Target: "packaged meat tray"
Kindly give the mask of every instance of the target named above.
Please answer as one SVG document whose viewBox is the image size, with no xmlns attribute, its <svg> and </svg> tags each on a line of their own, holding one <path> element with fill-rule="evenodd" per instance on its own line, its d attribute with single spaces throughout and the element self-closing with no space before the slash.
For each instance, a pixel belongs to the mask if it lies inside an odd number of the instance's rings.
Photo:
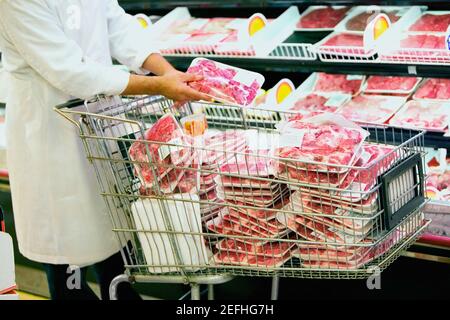
<svg viewBox="0 0 450 320">
<path fill-rule="evenodd" d="M 449 125 L 450 111 L 450 103 L 417 101 L 412 100 L 412 101 L 407 102 L 389 122 L 392 125 L 400 127 L 431 131 L 444 132 Z"/>
<path fill-rule="evenodd" d="M 264 177 L 273 176 L 274 174 L 272 163 L 272 160 L 269 156 L 269 150 L 259 150 L 255 151 L 250 151 L 244 154 L 237 154 L 232 158 L 227 160 L 219 169 L 222 176 L 231 176 L 235 175 L 260 177 Z"/>
<path fill-rule="evenodd" d="M 326 73 L 316 73 L 316 81 L 312 91 L 322 93 L 336 93 L 349 94 L 354 96 L 358 94 L 361 89 L 365 79 L 365 77 L 361 75 L 330 74 Z"/>
<path fill-rule="evenodd" d="M 245 266 L 267 269 L 268 268 L 279 268 L 284 264 L 291 258 L 291 254 L 289 252 L 286 256 L 273 258 L 273 257 L 269 255 L 265 256 L 255 256 L 244 253 L 239 253 L 223 251 L 220 251 L 214 255 L 214 260 L 216 264 L 225 264 Z"/>
<path fill-rule="evenodd" d="M 364 38 L 362 34 L 358 34 L 346 32 L 334 32 L 326 37 L 322 40 L 316 44 L 317 50 L 319 54 L 333 57 L 335 55 L 338 57 L 346 56 L 344 57 L 353 57 L 366 58 L 368 59 L 375 55 L 376 51 L 371 48 L 365 48 L 364 43 Z"/>
<path fill-rule="evenodd" d="M 275 147 L 274 155 L 280 158 L 275 165 L 279 173 L 279 164 L 284 164 L 293 166 L 297 170 L 314 170 L 323 172 L 338 173 L 343 173 L 349 170 L 346 166 L 353 164 L 359 154 L 363 142 L 368 137 L 369 133 L 353 123 L 343 118 L 342 116 L 324 114 L 300 121 L 292 121 L 282 124 L 278 127 L 281 134 L 279 145 Z"/>
<path fill-rule="evenodd" d="M 189 85 L 193 88 L 210 96 L 218 101 L 229 104 L 246 106 L 252 103 L 256 96 L 258 91 L 264 82 L 264 78 L 261 74 L 233 67 L 207 59 L 201 58 L 195 58 L 186 72 L 201 75 L 205 78 L 200 81 L 191 82 Z"/>
<path fill-rule="evenodd" d="M 416 77 L 385 76 L 372 75 L 368 77 L 363 90 L 364 93 L 383 94 L 401 94 L 408 95 L 415 91 L 416 87 L 420 82 L 422 78 Z"/>
<path fill-rule="evenodd" d="M 446 102 L 450 99 L 450 79 L 438 78 L 428 78 L 430 79 L 425 79 L 421 85 L 417 90 L 413 96 L 413 99 L 418 100 L 430 100 Z"/>
<path fill-rule="evenodd" d="M 450 53 L 446 47 L 446 39 L 444 34 L 426 34 L 402 33 L 397 36 L 393 36 L 393 35 L 386 39 L 380 47 L 380 57 L 383 60 L 405 62 L 448 63 L 450 60 Z"/>
<path fill-rule="evenodd" d="M 427 11 L 421 16 L 409 27 L 408 31 L 413 32 L 430 32 L 445 33 L 450 25 L 450 11 Z"/>
<path fill-rule="evenodd" d="M 347 119 L 358 123 L 367 124 L 383 124 L 391 118 L 400 108 L 406 102 L 406 98 L 401 97 L 374 95 L 358 95 L 338 109 L 336 113 L 340 114 Z"/>
<path fill-rule="evenodd" d="M 298 97 L 294 103 L 290 105 L 286 105 L 288 113 L 289 112 L 295 113 L 288 118 L 291 120 L 299 120 L 315 116 L 324 113 L 333 113 L 341 106 L 352 97 L 348 95 L 337 93 L 332 94 L 310 93 L 311 94 L 302 95 Z"/>
<path fill-rule="evenodd" d="M 335 28 L 340 31 L 345 31 L 358 32 L 363 33 L 368 25 L 378 14 L 382 13 L 387 15 L 391 22 L 393 24 L 399 21 L 401 17 L 405 15 L 410 9 L 410 7 L 390 6 L 381 7 L 381 10 L 378 12 L 374 12 L 373 7 L 367 6 L 359 6 L 353 8 L 348 14 L 344 20 Z"/>
<path fill-rule="evenodd" d="M 187 170 L 198 156 L 197 152 L 192 146 L 193 139 L 185 134 L 172 114 L 166 114 L 157 121 L 150 129 L 145 132 L 144 138 L 148 143 L 138 141 L 132 144 L 129 150 L 130 159 L 134 162 L 134 170 L 137 176 L 140 180 L 143 188 L 149 190 L 154 187 L 155 182 L 161 184 L 161 188 L 164 193 L 168 193 L 173 192 L 175 188 L 182 179 L 186 183 L 187 176 L 192 174 Z M 174 165 L 185 169 L 174 169 Z M 172 144 L 175 146 L 170 146 L 166 144 Z M 147 158 L 149 154 L 151 159 Z M 185 187 L 179 186 L 183 189 Z"/>
<path fill-rule="evenodd" d="M 336 25 L 345 17 L 350 8 L 345 6 L 311 6 L 303 12 L 296 26 L 296 31 L 324 31 L 333 30 Z"/>
<path fill-rule="evenodd" d="M 283 241 L 281 238 L 280 241 L 270 241 L 263 244 L 252 244 L 243 242 L 236 239 L 231 238 L 227 238 L 222 240 L 216 244 L 217 249 L 223 252 L 232 252 L 240 254 L 244 254 L 273 257 L 281 257 L 285 256 L 295 249 L 296 247 L 294 242 Z M 289 240 L 287 238 L 283 240 Z"/>
</svg>

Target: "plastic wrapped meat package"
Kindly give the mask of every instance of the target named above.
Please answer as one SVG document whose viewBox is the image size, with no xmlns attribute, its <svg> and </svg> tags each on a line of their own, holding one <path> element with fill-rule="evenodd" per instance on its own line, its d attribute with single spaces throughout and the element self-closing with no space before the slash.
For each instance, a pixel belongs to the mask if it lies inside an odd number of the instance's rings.
<svg viewBox="0 0 450 320">
<path fill-rule="evenodd" d="M 129 156 L 133 163 L 135 175 L 141 180 L 141 193 L 148 194 L 157 192 L 168 193 L 179 192 L 183 193 L 188 192 L 197 192 L 197 176 L 198 164 L 195 163 L 198 156 L 197 152 L 192 145 L 193 142 L 192 137 L 185 135 L 174 116 L 169 113 L 160 118 L 150 129 L 146 131 L 143 139 L 132 144 L 129 150 Z"/>
<path fill-rule="evenodd" d="M 345 173 L 349 168 L 339 167 L 351 165 L 355 161 L 360 151 L 362 144 L 368 135 L 368 132 L 351 122 L 340 116 L 328 114 L 324 114 L 300 121 L 290 121 L 279 126 L 280 133 L 279 145 L 275 147 L 274 154 L 279 159 L 276 164 L 279 173 L 283 173 L 286 165 L 292 167 L 295 171 L 304 170 L 316 171 L 328 173 Z"/>
<path fill-rule="evenodd" d="M 345 233 L 339 224 L 342 220 L 320 216 L 301 214 L 302 211 L 309 209 L 304 207 L 298 210 L 299 214 L 295 215 L 277 215 L 277 219 L 291 230 L 308 241 L 318 242 L 314 244 L 298 243 L 299 251 L 295 256 L 301 259 L 302 267 L 320 268 L 356 269 L 369 262 L 386 252 L 393 246 L 410 234 L 412 229 L 406 225 L 393 230 L 378 243 L 374 247 L 372 244 L 371 233 L 368 231 L 364 237 L 364 230 L 358 234 L 355 227 L 364 225 L 364 220 L 359 219 L 355 220 L 355 216 L 348 217 L 348 224 L 345 228 L 353 233 L 349 234 Z M 365 226 L 366 229 L 370 228 L 370 221 Z M 417 219 L 423 219 L 423 216 L 418 216 Z M 359 221 L 357 225 L 354 221 Z"/>
<path fill-rule="evenodd" d="M 345 29 L 348 31 L 352 31 L 363 32 L 368 24 L 370 23 L 372 19 L 376 17 L 373 11 L 368 11 L 364 10 L 364 11 L 357 13 L 349 15 L 345 22 Z M 391 9 L 389 10 L 383 9 L 378 13 L 383 13 L 387 15 L 392 23 L 397 22 L 401 17 L 405 9 Z"/>
<path fill-rule="evenodd" d="M 428 62 L 432 63 L 437 62 L 441 63 L 443 62 L 447 63 L 450 59 L 450 54 L 446 47 L 446 39 L 444 34 L 411 34 L 405 33 L 400 35 L 400 37 L 393 45 L 392 42 L 385 44 L 381 54 L 381 59 L 392 61 L 402 61 L 413 62 L 417 61 L 422 62 Z"/>
<path fill-rule="evenodd" d="M 438 78 L 430 78 L 425 80 L 415 93 L 413 96 L 413 99 L 418 100 L 433 100 L 445 102 L 450 99 L 450 79 Z"/>
<path fill-rule="evenodd" d="M 319 53 L 326 54 L 333 54 L 351 56 L 370 56 L 376 52 L 372 49 L 367 50 L 364 46 L 364 38 L 362 34 L 349 33 L 345 32 L 334 32 L 318 43 L 318 49 Z"/>
<path fill-rule="evenodd" d="M 355 97 L 340 108 L 336 112 L 342 115 L 349 120 L 359 123 L 366 124 L 383 124 L 391 118 L 400 108 L 406 102 L 406 98 L 390 96 L 372 95 L 360 95 Z"/>
<path fill-rule="evenodd" d="M 402 127 L 425 130 L 431 131 L 444 132 L 449 125 L 450 113 L 450 104 L 441 102 L 417 101 L 409 101 L 399 110 L 389 122 L 392 125 Z"/>
<path fill-rule="evenodd" d="M 303 31 L 314 30 L 312 31 L 325 30 L 333 30 L 336 25 L 344 18 L 348 11 L 349 11 L 350 7 L 340 6 L 310 6 L 301 16 L 296 26 L 298 30 Z"/>
<path fill-rule="evenodd" d="M 344 94 L 357 95 L 360 91 L 364 81 L 366 77 L 359 75 L 331 74 L 324 73 L 316 73 L 316 82 L 313 88 L 313 92 L 326 93 L 340 93 Z"/>
<path fill-rule="evenodd" d="M 202 58 L 195 58 L 186 72 L 203 76 L 204 80 L 188 83 L 191 87 L 210 96 L 218 101 L 235 105 L 239 105 L 246 106 L 251 104 L 256 97 L 258 91 L 261 87 L 264 81 L 264 77 L 260 74 L 233 67 Z"/>
<path fill-rule="evenodd" d="M 445 33 L 450 25 L 450 12 L 441 12 L 437 11 L 435 12 L 426 12 L 420 17 L 410 26 L 408 30 L 412 32 L 430 32 Z"/>
<path fill-rule="evenodd" d="M 382 94 L 395 95 L 409 95 L 414 91 L 418 84 L 421 80 L 421 78 L 415 77 L 386 76 L 381 76 L 373 75 L 368 77 L 364 89 L 364 93 Z"/>
<path fill-rule="evenodd" d="M 293 115 L 289 117 L 289 120 L 299 120 L 304 119 L 318 115 L 324 113 L 333 113 L 343 104 L 351 97 L 348 95 L 337 93 L 331 94 L 309 93 L 311 94 L 303 95 L 299 96 L 292 105 L 287 106 L 290 113 L 293 113 Z"/>
<path fill-rule="evenodd" d="M 244 130 L 230 130 L 223 132 L 218 132 L 210 131 L 201 137 L 200 143 L 202 147 L 201 152 L 201 162 L 200 185 L 199 194 L 201 199 L 208 202 L 200 204 L 202 215 L 206 219 L 216 215 L 223 207 L 220 200 L 217 195 L 217 185 L 215 179 L 217 175 L 218 168 L 228 159 L 233 157 L 235 153 L 244 152 L 247 146 Z"/>
</svg>

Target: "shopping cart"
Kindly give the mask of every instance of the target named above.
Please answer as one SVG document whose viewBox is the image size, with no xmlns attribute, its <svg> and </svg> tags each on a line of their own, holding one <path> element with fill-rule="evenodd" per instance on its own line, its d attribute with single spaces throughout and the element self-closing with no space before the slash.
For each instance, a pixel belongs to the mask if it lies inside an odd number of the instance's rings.
<svg viewBox="0 0 450 320">
<path fill-rule="evenodd" d="M 383 270 L 417 239 L 429 222 L 423 218 L 422 208 L 425 204 L 423 164 L 424 148 L 424 132 L 383 126 L 364 128 L 371 134 L 364 140 L 357 140 L 347 164 L 332 164 L 331 157 L 340 155 L 325 151 L 326 161 L 303 160 L 286 140 L 298 137 L 290 131 L 283 133 L 283 126 L 296 115 L 291 113 L 259 110 L 249 118 L 242 107 L 203 103 L 189 103 L 175 110 L 172 102 L 162 97 L 99 97 L 91 101 L 72 101 L 54 109 L 77 127 L 89 160 L 95 169 L 101 193 L 109 209 L 114 230 L 122 246 L 126 273 L 111 283 L 111 296 L 115 298 L 117 285 L 122 281 L 174 283 L 192 284 L 192 298 L 199 298 L 198 284 L 218 284 L 229 280 L 234 276 L 256 276 L 277 277 L 336 279 L 363 279 Z M 206 115 L 208 129 L 204 136 L 191 137 L 179 125 L 179 119 L 201 113 Z M 319 132 L 313 127 L 302 130 L 304 142 Z M 327 145 L 338 136 L 348 142 L 343 134 L 335 131 L 324 140 Z"/>
</svg>

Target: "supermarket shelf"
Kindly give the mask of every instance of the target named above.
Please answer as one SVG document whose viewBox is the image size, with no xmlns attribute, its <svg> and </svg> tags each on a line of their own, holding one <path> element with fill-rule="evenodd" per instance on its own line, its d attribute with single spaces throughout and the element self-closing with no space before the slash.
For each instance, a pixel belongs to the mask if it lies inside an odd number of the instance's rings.
<svg viewBox="0 0 450 320">
<path fill-rule="evenodd" d="M 258 72 L 308 73 L 317 72 L 339 73 L 352 74 L 370 74 L 408 76 L 415 75 L 423 77 L 435 77 L 450 78 L 450 66 L 434 65 L 424 65 L 391 63 L 361 63 L 343 62 L 335 63 L 316 60 L 312 61 L 305 61 L 290 59 L 281 59 L 277 57 L 258 58 L 254 57 L 213 57 L 216 61 L 232 65 L 237 67 L 246 68 Z M 193 58 L 192 56 L 170 55 L 166 55 L 166 58 L 179 69 L 187 69 Z"/>
<path fill-rule="evenodd" d="M 315 0 L 299 0 L 295 1 L 285 0 L 257 0 L 235 1 L 207 0 L 202 1 L 198 0 L 154 0 L 150 1 L 136 0 L 119 0 L 121 6 L 127 10 L 163 9 L 172 9 L 179 6 L 185 6 L 191 8 L 199 8 L 203 9 L 216 8 L 233 8 L 241 10 L 243 8 L 260 8 L 264 9 L 277 8 L 281 7 L 286 8 L 292 5 L 305 6 L 321 4 L 340 5 L 365 5 L 369 4 L 376 5 L 414 5 L 443 6 L 448 7 L 449 5 L 448 1 L 440 0 L 374 0 L 370 1 L 366 0 L 323 0 L 319 1 Z"/>
</svg>

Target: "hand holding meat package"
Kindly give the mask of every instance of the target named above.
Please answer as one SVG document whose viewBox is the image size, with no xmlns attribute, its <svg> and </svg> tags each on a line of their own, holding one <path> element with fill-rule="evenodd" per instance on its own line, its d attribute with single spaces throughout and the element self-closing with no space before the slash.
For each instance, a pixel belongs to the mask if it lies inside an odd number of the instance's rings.
<svg viewBox="0 0 450 320">
<path fill-rule="evenodd" d="M 237 68 L 203 58 L 195 58 L 186 72 L 203 76 L 203 80 L 188 83 L 192 88 L 208 95 L 212 98 L 218 101 L 234 105 L 248 106 L 253 102 L 257 95 L 258 91 L 264 82 L 264 77 L 260 74 Z"/>
</svg>

